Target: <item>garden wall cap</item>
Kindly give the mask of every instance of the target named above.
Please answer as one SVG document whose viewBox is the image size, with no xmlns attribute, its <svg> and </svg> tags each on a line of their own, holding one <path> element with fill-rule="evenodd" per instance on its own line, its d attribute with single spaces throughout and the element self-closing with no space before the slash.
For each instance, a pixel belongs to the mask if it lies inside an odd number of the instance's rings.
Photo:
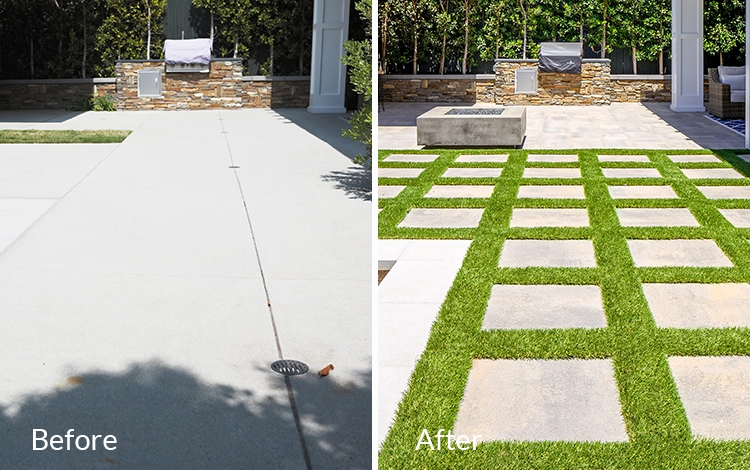
<svg viewBox="0 0 750 470">
<path fill-rule="evenodd" d="M 394 74 L 384 74 L 380 76 L 385 79 L 412 80 L 434 80 L 438 79 L 443 80 L 458 80 L 462 79 L 466 80 L 479 79 L 494 79 L 495 74 L 442 74 L 444 75 L 436 74 L 419 74 L 415 75 L 411 74 L 398 75 Z"/>
<path fill-rule="evenodd" d="M 68 79 L 18 79 L 0 80 L 0 85 L 17 85 L 40 84 L 88 84 L 95 83 L 93 84 L 102 83 L 104 84 L 109 83 L 116 84 L 116 78 L 112 77 L 96 77 L 94 78 L 90 78 L 82 79 L 84 78 Z"/>
<path fill-rule="evenodd" d="M 250 76 L 242 76 L 241 81 L 249 82 L 256 81 L 310 81 L 310 76 L 271 76 L 255 75 Z"/>
</svg>

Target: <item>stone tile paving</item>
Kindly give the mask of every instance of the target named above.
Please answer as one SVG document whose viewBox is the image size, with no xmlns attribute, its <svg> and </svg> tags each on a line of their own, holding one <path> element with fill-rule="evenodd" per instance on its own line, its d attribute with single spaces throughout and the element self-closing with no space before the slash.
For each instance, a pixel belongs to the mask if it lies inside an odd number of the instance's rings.
<svg viewBox="0 0 750 470">
<path fill-rule="evenodd" d="M 422 173 L 423 169 L 409 168 L 379 168 L 378 171 L 378 177 L 383 178 L 416 178 Z"/>
<path fill-rule="evenodd" d="M 435 160 L 440 155 L 432 154 L 391 154 L 382 161 L 389 162 L 431 162 Z"/>
<path fill-rule="evenodd" d="M 485 178 L 490 177 L 492 178 L 499 177 L 502 171 L 502 168 L 448 168 L 442 176 L 445 177 L 474 178 Z"/>
<path fill-rule="evenodd" d="M 551 154 L 529 154 L 527 160 L 529 162 L 578 162 L 578 154 L 563 154 L 559 155 Z"/>
<path fill-rule="evenodd" d="M 466 163 L 473 163 L 496 162 L 502 163 L 508 161 L 508 154 L 480 154 L 478 155 L 460 155 L 456 158 L 455 162 Z"/>
<path fill-rule="evenodd" d="M 378 198 L 393 198 L 397 196 L 406 186 L 378 186 Z"/>
<path fill-rule="evenodd" d="M 472 358 L 471 366 L 455 365 L 466 372 L 462 395 L 440 395 L 446 387 L 437 387 L 424 398 L 432 400 L 435 394 L 456 405 L 454 434 L 479 435 L 482 442 L 504 441 L 626 442 L 634 438 L 645 439 L 659 428 L 642 423 L 659 422 L 662 412 L 673 422 L 683 422 L 695 438 L 750 440 L 750 356 L 720 356 L 722 341 L 732 345 L 733 336 L 722 336 L 725 328 L 750 328 L 750 278 L 744 271 L 750 264 L 750 248 L 737 243 L 748 238 L 740 229 L 750 227 L 750 188 L 738 180 L 744 177 L 714 155 L 670 155 L 648 151 L 648 155 L 598 155 L 593 164 L 588 153 L 555 161 L 555 156 L 512 151 L 503 167 L 507 170 L 495 185 L 435 186 L 435 178 L 423 199 L 414 199 L 408 211 L 382 203 L 381 234 L 396 236 L 407 226 L 446 227 L 458 220 L 472 220 L 475 228 L 486 210 L 481 226 L 467 236 L 482 238 L 471 246 L 458 280 L 482 292 L 483 305 L 468 305 L 461 292 L 447 295 L 445 316 L 453 321 L 468 315 L 481 321 L 470 320 L 479 333 L 465 332 L 469 346 L 454 346 Z M 592 359 L 585 346 L 566 349 L 565 342 L 574 331 L 605 331 L 615 326 L 624 333 L 640 328 L 640 334 L 654 335 L 661 330 L 675 340 L 691 331 L 710 331 L 724 340 L 693 338 L 693 356 L 685 356 L 681 341 L 657 340 L 663 349 L 652 358 L 634 356 L 635 361 L 651 361 L 647 367 L 621 365 L 597 351 Z M 667 398 L 663 383 L 655 386 L 663 396 L 657 410 L 645 411 L 638 385 L 654 379 L 656 373 L 664 384 L 675 383 L 678 397 Z M 449 199 L 434 200 L 429 209 L 417 207 L 433 197 L 473 198 L 481 190 L 493 199 L 471 201 L 471 207 L 452 207 Z M 634 292 L 626 303 L 612 304 L 617 295 L 612 282 L 623 282 Z M 495 247 L 496 272 L 477 264 L 487 246 Z M 594 168 L 600 163 L 649 163 L 649 168 Z M 441 372 L 428 368 L 412 386 L 426 391 L 428 374 Z M 493 345 L 510 334 L 529 343 Z M 732 349 L 750 355 L 744 346 L 747 332 L 735 330 L 745 338 Z M 695 186 L 691 179 L 714 179 L 715 186 Z M 538 168 L 538 162 L 558 163 L 575 167 Z M 422 393 L 407 398 L 411 410 L 421 402 Z M 599 176 L 626 179 L 611 186 Z M 531 178 L 552 179 L 540 186 L 529 182 Z M 658 178 L 658 185 L 645 185 L 641 178 Z M 582 184 L 566 185 L 569 178 L 582 178 Z M 439 347 L 442 329 L 431 333 Z M 643 314 L 655 322 L 644 330 Z M 533 331 L 549 331 L 550 338 L 533 335 Z M 748 254 L 736 267 L 734 261 L 742 253 Z M 438 319 L 444 330 L 452 327 Z M 464 162 L 479 161 L 464 155 Z M 700 356 L 705 349 L 713 357 Z"/>
</svg>

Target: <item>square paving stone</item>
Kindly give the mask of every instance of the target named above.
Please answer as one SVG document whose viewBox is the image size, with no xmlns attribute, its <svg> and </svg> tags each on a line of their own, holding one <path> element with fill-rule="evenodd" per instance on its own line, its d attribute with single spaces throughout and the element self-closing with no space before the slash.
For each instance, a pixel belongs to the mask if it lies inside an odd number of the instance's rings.
<svg viewBox="0 0 750 470">
<path fill-rule="evenodd" d="M 437 185 L 432 187 L 424 197 L 429 198 L 490 198 L 494 190 L 494 186 L 490 185 Z"/>
<path fill-rule="evenodd" d="M 750 199 L 750 186 L 697 186 L 698 190 L 708 199 Z"/>
<path fill-rule="evenodd" d="M 474 178 L 483 178 L 490 177 L 492 178 L 499 177 L 502 171 L 502 168 L 448 168 L 442 176 L 443 177 L 451 177 Z"/>
<path fill-rule="evenodd" d="M 514 208 L 510 223 L 510 227 L 585 227 L 589 225 L 588 213 L 586 209 L 554 209 Z"/>
<path fill-rule="evenodd" d="M 594 285 L 494 285 L 492 289 L 482 326 L 484 330 L 497 329 L 540 329 L 563 328 L 603 328 L 607 326 L 600 288 Z"/>
<path fill-rule="evenodd" d="M 523 178 L 562 178 L 564 179 L 581 178 L 580 168 L 524 168 Z"/>
<path fill-rule="evenodd" d="M 661 175 L 657 169 L 653 168 L 602 168 L 603 175 L 607 178 L 661 178 Z"/>
<path fill-rule="evenodd" d="M 659 226 L 664 227 L 687 226 L 700 226 L 700 225 L 688 208 L 626 208 L 616 210 L 621 225 L 626 227 L 643 226 Z"/>
<path fill-rule="evenodd" d="M 484 154 L 482 155 L 461 155 L 454 161 L 464 163 L 492 162 L 501 162 L 499 163 L 507 162 L 508 158 L 508 154 Z"/>
<path fill-rule="evenodd" d="M 484 209 L 426 209 L 416 208 L 410 210 L 402 222 L 398 223 L 398 227 L 429 228 L 473 228 L 478 226 Z"/>
<path fill-rule="evenodd" d="M 419 176 L 424 169 L 420 168 L 378 168 L 378 178 L 415 178 Z"/>
<path fill-rule="evenodd" d="M 719 356 L 717 357 L 671 357 L 667 359 L 677 387 L 678 393 L 683 404 L 692 433 L 696 437 L 720 440 L 750 440 L 750 356 Z"/>
<path fill-rule="evenodd" d="M 745 177 L 735 170 L 730 168 L 713 168 L 709 169 L 680 169 L 688 179 L 704 179 L 708 178 L 715 179 L 741 179 Z"/>
<path fill-rule="evenodd" d="M 390 162 L 432 162 L 439 157 L 439 155 L 425 154 L 393 154 L 383 159 L 383 161 Z"/>
<path fill-rule="evenodd" d="M 592 240 L 511 240 L 505 241 L 499 262 L 499 267 L 517 268 L 522 267 L 596 267 L 596 261 Z"/>
<path fill-rule="evenodd" d="M 750 228 L 750 209 L 719 209 L 719 212 L 734 226 L 738 228 Z"/>
<path fill-rule="evenodd" d="M 393 198 L 397 196 L 406 186 L 378 186 L 378 198 Z"/>
<path fill-rule="evenodd" d="M 650 159 L 645 155 L 598 155 L 599 162 L 650 162 Z"/>
<path fill-rule="evenodd" d="M 685 283 L 681 284 L 643 284 L 643 290 L 656 323 L 661 328 L 711 328 L 744 327 L 750 326 L 750 285 L 744 283 L 702 284 Z"/>
<path fill-rule="evenodd" d="M 609 186 L 609 190 L 610 196 L 614 199 L 660 199 L 679 198 L 671 186 Z"/>
<path fill-rule="evenodd" d="M 517 198 L 534 198 L 557 199 L 585 199 L 584 188 L 581 186 L 559 185 L 543 185 L 533 186 L 530 185 L 526 186 L 520 186 Z"/>
<path fill-rule="evenodd" d="M 668 155 L 668 158 L 672 161 L 676 163 L 720 163 L 723 161 L 713 155 Z"/>
<path fill-rule="evenodd" d="M 733 265 L 723 252 L 713 240 L 628 240 L 628 245 L 636 267 L 664 267 L 671 266 L 694 267 L 732 267 Z"/>
<path fill-rule="evenodd" d="M 527 161 L 530 162 L 578 162 L 578 155 L 574 154 L 562 154 L 558 155 L 538 154 L 529 154 Z"/>
<path fill-rule="evenodd" d="M 481 435 L 478 441 L 556 441 L 623 442 L 628 441 L 611 359 L 577 360 L 502 360 L 474 359 L 454 428 L 454 433 L 471 436 Z"/>
</svg>

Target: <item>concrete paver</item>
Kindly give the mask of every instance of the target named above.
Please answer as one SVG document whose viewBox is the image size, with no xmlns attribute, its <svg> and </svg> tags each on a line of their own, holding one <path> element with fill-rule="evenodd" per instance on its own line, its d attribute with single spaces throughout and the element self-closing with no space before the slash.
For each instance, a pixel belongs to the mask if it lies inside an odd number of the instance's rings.
<svg viewBox="0 0 750 470">
<path fill-rule="evenodd" d="M 510 227 L 585 227 L 589 225 L 588 213 L 586 209 L 556 209 L 514 208 L 510 223 Z"/>
<path fill-rule="evenodd" d="M 668 155 L 668 158 L 672 161 L 676 163 L 720 163 L 723 161 L 713 155 Z"/>
<path fill-rule="evenodd" d="M 621 225 L 626 227 L 641 226 L 661 226 L 665 227 L 684 226 L 701 226 L 689 209 L 681 208 L 625 208 L 616 210 Z"/>
<path fill-rule="evenodd" d="M 439 155 L 435 154 L 392 154 L 382 160 L 388 162 L 431 162 L 438 158 Z"/>
<path fill-rule="evenodd" d="M 417 168 L 379 168 L 377 171 L 379 178 L 416 178 L 422 173 L 423 169 Z"/>
<path fill-rule="evenodd" d="M 683 169 L 681 170 L 687 178 L 692 179 L 741 179 L 745 177 L 742 174 L 731 168 L 710 168 L 708 169 Z"/>
<path fill-rule="evenodd" d="M 662 199 L 679 198 L 671 186 L 608 186 L 610 196 L 614 199 Z"/>
<path fill-rule="evenodd" d="M 574 154 L 556 154 L 552 155 L 546 154 L 529 154 L 527 161 L 530 162 L 578 162 L 578 155 Z"/>
<path fill-rule="evenodd" d="M 734 226 L 738 228 L 750 228 L 750 209 L 718 209 L 721 214 Z"/>
<path fill-rule="evenodd" d="M 636 267 L 660 267 L 664 266 L 707 267 L 732 267 L 732 263 L 713 240 L 628 240 L 628 245 Z"/>
<path fill-rule="evenodd" d="M 562 178 L 566 179 L 581 178 L 580 168 L 524 168 L 523 178 Z"/>
<path fill-rule="evenodd" d="M 575 441 L 598 442 L 626 442 L 628 438 L 620 408 L 619 396 L 611 359 L 585 360 L 496 360 L 474 359 L 454 429 L 455 434 L 481 435 L 480 441 Z"/>
<path fill-rule="evenodd" d="M 643 284 L 643 290 L 656 323 L 661 328 L 711 328 L 744 327 L 750 326 L 750 285 L 733 283 L 717 284 L 697 284 L 693 283 L 677 284 L 651 284 Z"/>
<path fill-rule="evenodd" d="M 484 330 L 497 329 L 539 329 L 562 328 L 604 328 L 607 324 L 602 302 L 601 292 L 599 286 L 535 285 L 493 285 L 482 326 Z"/>
<path fill-rule="evenodd" d="M 585 199 L 585 195 L 583 186 L 560 185 L 521 185 L 517 194 L 518 199 L 525 198 L 565 199 Z"/>
<path fill-rule="evenodd" d="M 499 262 L 499 267 L 508 267 L 512 268 L 523 267 L 596 267 L 596 260 L 592 240 L 506 240 L 503 247 Z"/>
<path fill-rule="evenodd" d="M 414 208 L 409 211 L 404 219 L 398 225 L 398 227 L 437 228 L 472 228 L 478 226 L 482 216 L 484 209 L 424 209 Z"/>
<path fill-rule="evenodd" d="M 378 186 L 378 198 L 393 198 L 397 196 L 406 186 L 397 185 L 399 186 Z"/>
<path fill-rule="evenodd" d="M 750 439 L 750 365 L 750 357 L 728 356 L 718 357 L 669 357 L 668 361 L 694 437 L 722 440 L 740 439 L 745 440 Z"/>
<path fill-rule="evenodd" d="M 661 178 L 661 175 L 657 169 L 653 168 L 603 168 L 602 171 L 603 175 L 607 178 Z"/>
<path fill-rule="evenodd" d="M 443 173 L 442 177 L 477 178 L 488 178 L 486 177 L 494 178 L 499 177 L 502 171 L 502 168 L 449 168 Z"/>
<path fill-rule="evenodd" d="M 698 186 L 697 188 L 707 199 L 750 199 L 750 186 Z"/>
<path fill-rule="evenodd" d="M 507 162 L 508 158 L 508 154 L 479 154 L 473 155 L 460 155 L 456 158 L 456 162 L 468 163 L 481 162 L 495 162 L 502 163 Z"/>
<path fill-rule="evenodd" d="M 648 163 L 651 160 L 645 155 L 598 155 L 599 162 L 644 162 Z"/>
<path fill-rule="evenodd" d="M 435 185 L 426 193 L 424 197 L 429 198 L 490 198 L 494 190 L 494 186 L 488 185 Z"/>
</svg>

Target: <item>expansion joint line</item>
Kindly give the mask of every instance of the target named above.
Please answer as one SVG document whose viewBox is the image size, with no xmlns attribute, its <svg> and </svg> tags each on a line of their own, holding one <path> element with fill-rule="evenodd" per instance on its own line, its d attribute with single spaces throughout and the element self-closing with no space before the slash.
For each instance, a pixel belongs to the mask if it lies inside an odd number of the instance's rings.
<svg viewBox="0 0 750 470">
<path fill-rule="evenodd" d="M 283 359 L 283 355 L 274 316 L 273 309 L 261 260 L 257 242 L 247 204 L 240 179 L 236 168 L 233 170 L 240 194 L 249 228 L 262 283 L 264 290 L 275 340 L 278 355 L 279 359 Z M 301 446 L 306 467 L 307 470 L 312 470 L 309 453 L 306 444 L 290 378 L 285 376 L 285 383 L 290 404 L 293 414 Z M 231 167 L 236 167 L 233 156 L 223 120 L 219 111 L 219 119 L 227 148 Z"/>
</svg>

